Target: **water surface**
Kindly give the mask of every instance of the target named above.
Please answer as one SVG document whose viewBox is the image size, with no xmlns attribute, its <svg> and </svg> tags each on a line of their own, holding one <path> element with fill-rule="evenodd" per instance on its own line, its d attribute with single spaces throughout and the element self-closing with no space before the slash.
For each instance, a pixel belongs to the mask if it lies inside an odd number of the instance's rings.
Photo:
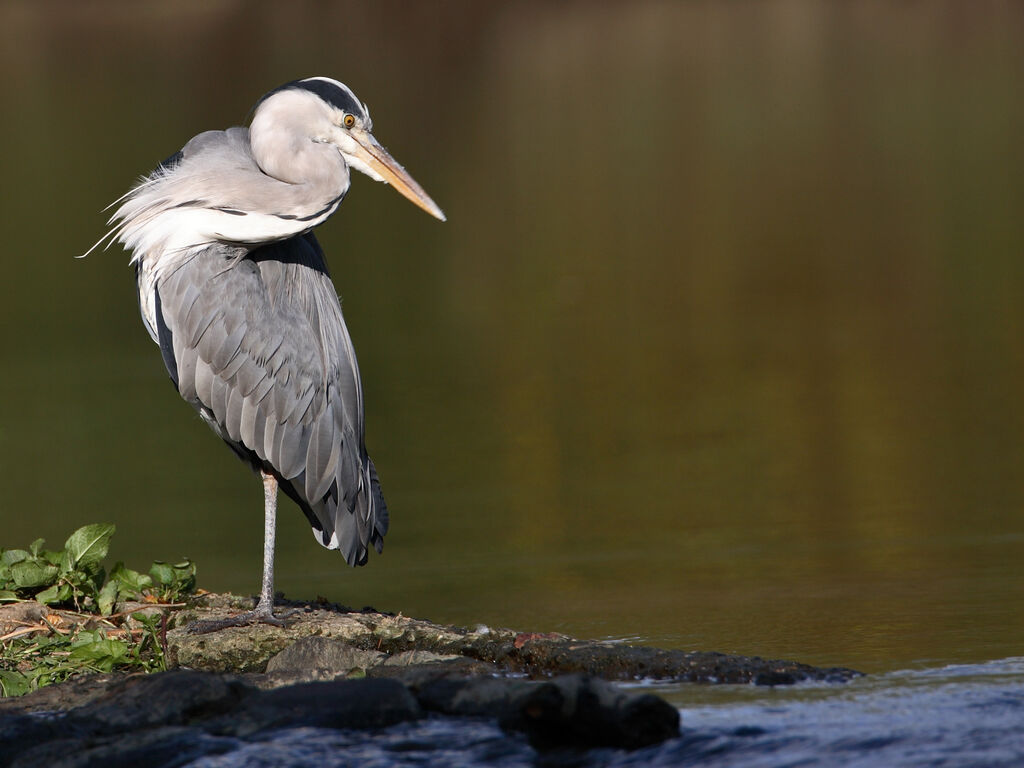
<svg viewBox="0 0 1024 768">
<path fill-rule="evenodd" d="M 492 722 L 466 719 L 431 719 L 366 733 L 307 728 L 290 729 L 265 734 L 253 743 L 239 743 L 236 749 L 188 763 L 191 768 L 230 768 L 234 766 L 405 766 L 510 766 L 558 765 L 615 767 L 696 765 L 747 768 L 787 765 L 814 766 L 1017 766 L 1024 755 L 1024 662 L 1019 658 L 981 664 L 889 673 L 843 686 L 811 685 L 771 689 L 748 686 L 690 686 L 676 691 L 661 689 L 680 704 L 681 736 L 657 746 L 631 752 L 606 749 L 538 756 L 521 737 L 504 735 Z"/>
<path fill-rule="evenodd" d="M 285 506 L 279 534 L 277 586 L 293 598 L 326 598 L 459 624 L 483 623 L 692 649 L 738 652 L 884 672 L 1018 657 L 1024 632 L 1024 422 L 1019 398 L 1024 388 L 1024 100 L 1024 19 L 1011 4 L 839 5 L 809 3 L 439 4 L 207 3 L 162 5 L 8 3 L 0 8 L 3 276 L 0 287 L 0 436 L 2 546 L 23 545 L 40 535 L 55 543 L 85 522 L 115 521 L 114 555 L 139 568 L 156 558 L 193 557 L 207 589 L 255 592 L 261 551 L 261 487 L 177 397 L 138 318 L 127 255 L 114 249 L 75 261 L 103 232 L 104 206 L 196 132 L 240 123 L 263 91 L 297 77 L 323 73 L 347 81 L 371 107 L 377 135 L 447 211 L 449 222 L 436 223 L 388 189 L 360 177 L 337 215 L 319 230 L 356 346 L 364 380 L 369 443 L 394 518 L 383 555 L 357 571 L 315 544 L 301 514 Z"/>
</svg>

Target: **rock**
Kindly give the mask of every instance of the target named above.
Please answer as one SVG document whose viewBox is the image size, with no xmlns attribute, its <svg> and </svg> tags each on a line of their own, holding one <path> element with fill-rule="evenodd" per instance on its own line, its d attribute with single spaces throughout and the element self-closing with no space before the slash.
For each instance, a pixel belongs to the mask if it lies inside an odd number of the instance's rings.
<svg viewBox="0 0 1024 768">
<path fill-rule="evenodd" d="M 0 765 L 7 765 L 9 761 L 15 758 L 38 743 L 58 738 L 62 732 L 56 717 L 46 718 L 24 714 L 6 714 L 0 718 Z"/>
<path fill-rule="evenodd" d="M 113 683 L 128 677 L 123 673 L 102 673 L 76 676 L 58 685 L 45 686 L 18 697 L 0 698 L 0 716 L 7 712 L 54 712 L 60 710 L 65 711 L 80 706 L 105 695 Z"/>
<path fill-rule="evenodd" d="M 389 656 L 385 656 L 382 662 L 385 666 L 406 667 L 427 664 L 444 663 L 451 662 L 463 659 L 462 655 L 452 654 L 441 654 L 425 651 L 414 650 L 402 652 Z"/>
<path fill-rule="evenodd" d="M 254 688 L 235 679 L 188 670 L 179 670 L 148 675 L 134 675 L 114 682 L 103 696 L 68 712 L 67 723 L 73 729 L 90 735 L 114 733 L 165 725 L 177 725 L 217 715 L 235 708 L 245 698 L 256 692 Z"/>
<path fill-rule="evenodd" d="M 656 744 L 679 735 L 679 711 L 658 697 L 650 694 L 634 694 L 625 692 L 603 681 L 580 675 L 571 675 L 538 684 L 513 700 L 512 705 L 499 721 L 503 728 L 525 732 L 532 746 L 540 750 L 565 747 L 589 748 L 604 747 L 635 749 Z"/>
<path fill-rule="evenodd" d="M 417 697 L 424 709 L 453 716 L 506 718 L 514 702 L 524 697 L 538 684 L 523 680 L 511 680 L 493 677 L 469 679 L 446 677 L 437 677 L 418 686 Z"/>
<path fill-rule="evenodd" d="M 357 673 L 365 676 L 366 670 L 387 660 L 386 654 L 376 651 L 358 649 L 343 640 L 324 637 L 309 636 L 299 639 L 271 658 L 266 667 L 266 673 L 289 673 L 299 680 L 304 679 L 313 680 Z"/>
<path fill-rule="evenodd" d="M 244 737 L 268 730 L 289 727 L 315 727 L 341 729 L 361 729 L 382 727 L 422 717 L 422 709 L 407 687 L 394 679 L 358 679 L 303 683 L 261 692 L 247 699 L 242 706 L 209 725 L 213 732 Z"/>
<path fill-rule="evenodd" d="M 142 731 L 121 733 L 102 739 L 60 739 L 33 747 L 22 753 L 10 764 L 12 768 L 37 768 L 42 765 L 51 768 L 92 768 L 97 765 L 106 768 L 135 768 L 145 766 L 183 765 L 202 756 L 221 754 L 231 751 L 239 745 L 235 739 L 212 736 L 198 729 L 180 726 L 167 726 Z"/>
<path fill-rule="evenodd" d="M 398 680 L 349 680 L 297 684 L 263 692 L 237 677 L 185 670 L 109 680 L 102 696 L 61 716 L 10 714 L 0 719 L 0 766 L 95 766 L 180 765 L 200 756 L 231 751 L 239 745 L 239 738 L 256 737 L 271 729 L 314 727 L 340 729 L 379 728 L 421 717 L 424 712 L 408 688 Z"/>
<path fill-rule="evenodd" d="M 710 653 L 677 651 L 576 640 L 563 635 L 482 628 L 470 630 L 366 610 L 353 612 L 333 606 L 307 605 L 283 627 L 260 625 L 230 628 L 204 635 L 189 634 L 185 625 L 196 620 L 215 620 L 252 606 L 249 600 L 206 594 L 188 609 L 168 615 L 167 658 L 173 666 L 194 668 L 149 675 L 111 674 L 80 678 L 0 703 L 0 766 L 182 765 L 202 755 L 215 755 L 255 743 L 268 731 L 306 728 L 351 729 L 379 728 L 431 715 L 493 719 L 509 732 L 523 733 L 536 749 L 640 748 L 675 737 L 680 732 L 678 711 L 659 697 L 623 691 L 605 680 L 646 679 L 783 685 L 805 680 L 843 682 L 860 674 L 846 668 L 816 668 L 794 662 Z M 557 762 L 555 752 L 542 759 Z"/>
<path fill-rule="evenodd" d="M 210 634 L 192 635 L 184 627 L 167 632 L 168 653 L 170 665 L 216 672 L 263 672 L 270 658 L 279 653 L 301 635 L 290 636 L 286 629 L 262 624 L 241 627 L 232 627 Z M 223 612 L 222 616 L 231 615 L 231 612 Z"/>
<path fill-rule="evenodd" d="M 807 680 L 843 682 L 858 676 L 859 672 L 843 668 L 818 668 L 792 661 L 774 660 L 709 652 L 691 652 L 566 639 L 538 639 L 530 638 L 508 655 L 508 662 L 531 675 L 556 670 L 559 674 L 580 673 L 611 680 L 629 680 L 643 678 L 671 681 L 741 684 L 750 683 L 769 685 L 790 684 Z"/>
<path fill-rule="evenodd" d="M 422 685 L 417 696 L 424 708 L 450 715 L 496 718 L 505 730 L 525 732 L 531 745 L 540 750 L 568 747 L 584 748 L 607 747 L 634 749 L 655 744 L 677 735 L 679 731 L 679 711 L 654 695 L 627 693 L 606 682 L 581 675 L 571 675 L 544 682 L 480 678 L 475 680 L 437 679 Z"/>
<path fill-rule="evenodd" d="M 11 632 L 22 628 L 27 625 L 38 624 L 47 612 L 46 607 L 36 602 L 19 602 L 0 605 L 0 636 L 6 635 Z"/>
<path fill-rule="evenodd" d="M 496 672 L 524 673 L 534 677 L 579 673 L 612 680 L 652 679 L 679 681 L 780 685 L 807 680 L 843 682 L 860 674 L 843 668 L 818 668 L 794 662 L 714 653 L 670 650 L 577 640 L 560 634 L 519 632 L 484 627 L 468 630 L 405 617 L 382 614 L 368 609 L 354 613 L 332 606 L 291 604 L 304 609 L 284 627 L 261 625 L 231 628 L 206 635 L 190 635 L 183 627 L 191 621 L 223 619 L 250 604 L 208 594 L 171 621 L 175 628 L 167 632 L 168 656 L 172 665 L 221 672 L 263 672 L 271 659 L 304 637 L 340 641 L 371 655 L 350 657 L 352 668 L 365 670 L 367 675 L 380 675 L 375 659 L 391 664 L 408 663 L 415 667 L 429 658 L 436 662 L 454 655 L 490 664 Z M 329 663 L 328 669 L 342 670 L 343 661 L 333 662 L 311 657 L 311 663 Z M 301 668 L 286 657 L 282 662 Z M 409 652 L 418 652 L 420 656 L 402 656 Z M 306 677 L 324 677 L 319 673 L 311 673 Z"/>
<path fill-rule="evenodd" d="M 399 654 L 384 663 L 367 670 L 367 677 L 388 677 L 398 679 L 415 689 L 426 682 L 442 678 L 461 678 L 492 677 L 499 674 L 501 670 L 493 664 L 464 657 L 450 656 L 442 656 L 433 661 L 412 662 L 419 656 Z"/>
<path fill-rule="evenodd" d="M 268 690 L 259 690 L 250 678 L 185 670 L 108 680 L 104 694 L 60 716 L 12 714 L 0 720 L 0 765 L 95 766 L 180 765 L 201 755 L 227 752 L 268 732 L 298 728 L 361 729 L 381 728 L 423 717 L 425 712 L 451 716 L 495 719 L 505 730 L 524 733 L 536 749 L 611 747 L 632 749 L 656 743 L 678 735 L 678 712 L 656 696 L 631 694 L 603 681 L 578 675 L 541 682 L 504 678 L 443 676 L 444 663 L 434 663 L 434 678 L 415 684 L 385 677 L 295 684 Z"/>
</svg>

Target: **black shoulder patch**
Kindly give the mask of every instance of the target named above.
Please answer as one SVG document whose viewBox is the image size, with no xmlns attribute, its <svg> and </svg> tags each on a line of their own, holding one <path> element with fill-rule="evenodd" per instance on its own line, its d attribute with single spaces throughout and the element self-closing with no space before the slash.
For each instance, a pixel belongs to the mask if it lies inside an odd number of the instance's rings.
<svg viewBox="0 0 1024 768">
<path fill-rule="evenodd" d="M 362 106 L 350 91 L 329 80 L 318 78 L 312 78 L 303 80 L 296 80 L 285 84 L 265 94 L 257 103 L 256 107 L 272 95 L 283 90 L 292 89 L 299 89 L 308 91 L 317 95 L 326 102 L 343 111 L 364 119 L 366 116 Z"/>
<path fill-rule="evenodd" d="M 165 321 L 162 312 L 162 304 L 160 296 L 159 287 L 154 288 L 155 298 L 155 318 L 157 326 L 157 334 L 162 357 L 169 375 L 176 389 L 179 389 L 179 379 L 177 365 L 174 355 L 172 333 Z"/>
<path fill-rule="evenodd" d="M 256 263 L 263 261 L 277 261 L 287 264 L 296 264 L 304 266 L 330 277 L 325 255 L 319 243 L 311 231 L 282 241 L 276 241 L 264 244 L 249 253 L 247 258 Z"/>
</svg>

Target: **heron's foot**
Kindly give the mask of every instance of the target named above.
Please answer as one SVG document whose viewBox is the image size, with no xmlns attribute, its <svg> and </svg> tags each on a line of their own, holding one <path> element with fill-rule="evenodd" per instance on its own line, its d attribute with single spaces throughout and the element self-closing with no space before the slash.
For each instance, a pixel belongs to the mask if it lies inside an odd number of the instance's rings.
<svg viewBox="0 0 1024 768">
<path fill-rule="evenodd" d="M 289 627 L 287 620 L 302 612 L 298 610 L 290 610 L 275 616 L 271 607 L 265 607 L 261 604 L 254 609 L 234 616 L 216 620 L 198 620 L 187 626 L 187 633 L 192 634 L 205 634 L 222 630 L 231 627 L 247 626 L 259 623 L 280 627 Z"/>
</svg>

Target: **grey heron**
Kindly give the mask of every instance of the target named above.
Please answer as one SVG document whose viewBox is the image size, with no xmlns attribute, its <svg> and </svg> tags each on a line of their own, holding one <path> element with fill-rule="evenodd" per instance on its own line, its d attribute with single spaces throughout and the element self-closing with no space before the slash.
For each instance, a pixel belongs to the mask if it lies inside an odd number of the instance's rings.
<svg viewBox="0 0 1024 768">
<path fill-rule="evenodd" d="M 358 365 L 323 252 L 312 231 L 336 211 L 350 186 L 350 168 L 387 183 L 426 212 L 443 221 L 443 211 L 373 137 L 369 110 L 347 86 L 330 78 L 314 77 L 287 83 L 260 98 L 249 126 L 197 134 L 118 201 L 108 232 L 96 245 L 118 241 L 133 255 L 141 317 L 179 393 L 229 447 L 263 477 L 265 514 L 263 576 L 256 609 L 209 628 L 255 622 L 281 623 L 273 613 L 273 573 L 278 487 L 302 508 L 320 545 L 340 551 L 350 566 L 365 565 L 371 545 L 379 553 L 390 521 L 376 472 L 364 445 L 364 407 Z"/>
</svg>

